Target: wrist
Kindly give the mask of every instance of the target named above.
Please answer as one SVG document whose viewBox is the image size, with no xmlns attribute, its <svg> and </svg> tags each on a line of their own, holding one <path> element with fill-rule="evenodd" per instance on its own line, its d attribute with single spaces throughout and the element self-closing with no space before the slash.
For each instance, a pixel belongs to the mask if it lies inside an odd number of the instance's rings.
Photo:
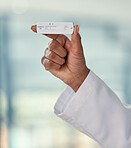
<svg viewBox="0 0 131 148">
<path fill-rule="evenodd" d="M 86 78 L 90 71 L 87 67 L 86 67 L 85 71 L 82 73 L 84 74 L 82 74 L 78 77 L 70 84 L 69 85 L 76 93 L 77 91 L 80 87 Z"/>
</svg>

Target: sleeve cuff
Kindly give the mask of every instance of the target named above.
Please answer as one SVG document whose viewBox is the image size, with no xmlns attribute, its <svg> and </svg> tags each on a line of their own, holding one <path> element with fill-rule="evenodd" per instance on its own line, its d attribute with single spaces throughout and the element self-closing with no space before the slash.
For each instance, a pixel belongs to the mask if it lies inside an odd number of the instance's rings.
<svg viewBox="0 0 131 148">
<path fill-rule="evenodd" d="M 75 93 L 75 91 L 69 86 L 68 85 L 59 97 L 55 105 L 54 110 L 55 114 L 58 115 L 63 112 L 65 107 L 71 99 L 72 97 Z"/>
<path fill-rule="evenodd" d="M 96 76 L 91 70 L 88 75 L 80 87 L 75 94 L 75 91 L 69 86 L 66 87 L 66 88 L 59 97 L 56 103 L 54 109 L 54 113 L 58 116 L 60 116 L 66 111 L 67 107 L 69 112 L 74 112 L 80 108 L 83 103 L 85 99 L 86 98 L 82 97 L 81 96 L 81 92 L 82 94 L 83 97 L 84 95 L 87 97 L 89 96 L 93 89 L 94 81 L 96 84 L 97 78 L 96 80 Z M 76 105 L 72 105 L 76 108 L 73 109 L 72 107 L 70 108 L 68 108 L 69 105 L 74 103 Z M 82 91 L 82 90 L 86 90 L 87 91 Z M 76 99 L 77 96 L 77 101 Z M 75 100 L 74 98 L 75 96 Z"/>
</svg>

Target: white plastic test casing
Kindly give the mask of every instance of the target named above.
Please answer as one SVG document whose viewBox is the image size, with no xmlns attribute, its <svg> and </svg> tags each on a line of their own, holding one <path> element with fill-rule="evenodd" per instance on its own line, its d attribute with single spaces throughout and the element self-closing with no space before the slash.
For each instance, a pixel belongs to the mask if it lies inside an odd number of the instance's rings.
<svg viewBox="0 0 131 148">
<path fill-rule="evenodd" d="M 71 22 L 38 22 L 37 25 L 37 33 L 46 34 L 72 34 L 73 32 L 73 23 Z"/>
</svg>

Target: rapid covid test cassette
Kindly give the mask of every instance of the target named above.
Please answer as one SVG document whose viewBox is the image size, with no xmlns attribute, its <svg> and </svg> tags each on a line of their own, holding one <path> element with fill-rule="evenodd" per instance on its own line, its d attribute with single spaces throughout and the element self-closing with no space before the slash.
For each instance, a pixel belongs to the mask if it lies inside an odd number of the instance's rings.
<svg viewBox="0 0 131 148">
<path fill-rule="evenodd" d="M 46 34 L 72 34 L 73 32 L 73 23 L 71 22 L 41 22 L 37 23 L 37 33 Z"/>
</svg>

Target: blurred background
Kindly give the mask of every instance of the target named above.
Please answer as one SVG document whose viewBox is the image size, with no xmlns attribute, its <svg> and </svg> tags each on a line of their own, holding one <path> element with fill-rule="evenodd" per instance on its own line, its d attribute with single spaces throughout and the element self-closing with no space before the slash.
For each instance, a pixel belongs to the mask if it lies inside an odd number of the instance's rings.
<svg viewBox="0 0 131 148">
<path fill-rule="evenodd" d="M 80 25 L 80 32 L 84 49 L 87 65 L 91 69 L 109 85 L 119 97 L 123 103 L 131 104 L 131 25 L 131 0 L 65 0 L 67 1 L 59 0 L 0 0 L 0 148 L 101 148 L 98 144 L 63 121 L 54 115 L 53 111 L 53 107 L 58 97 L 66 86 L 65 84 L 53 76 L 48 72 L 46 72 L 40 62 L 45 49 L 48 45 L 49 39 L 44 36 L 33 33 L 30 29 L 31 25 L 41 21 L 70 21 Z"/>
</svg>

